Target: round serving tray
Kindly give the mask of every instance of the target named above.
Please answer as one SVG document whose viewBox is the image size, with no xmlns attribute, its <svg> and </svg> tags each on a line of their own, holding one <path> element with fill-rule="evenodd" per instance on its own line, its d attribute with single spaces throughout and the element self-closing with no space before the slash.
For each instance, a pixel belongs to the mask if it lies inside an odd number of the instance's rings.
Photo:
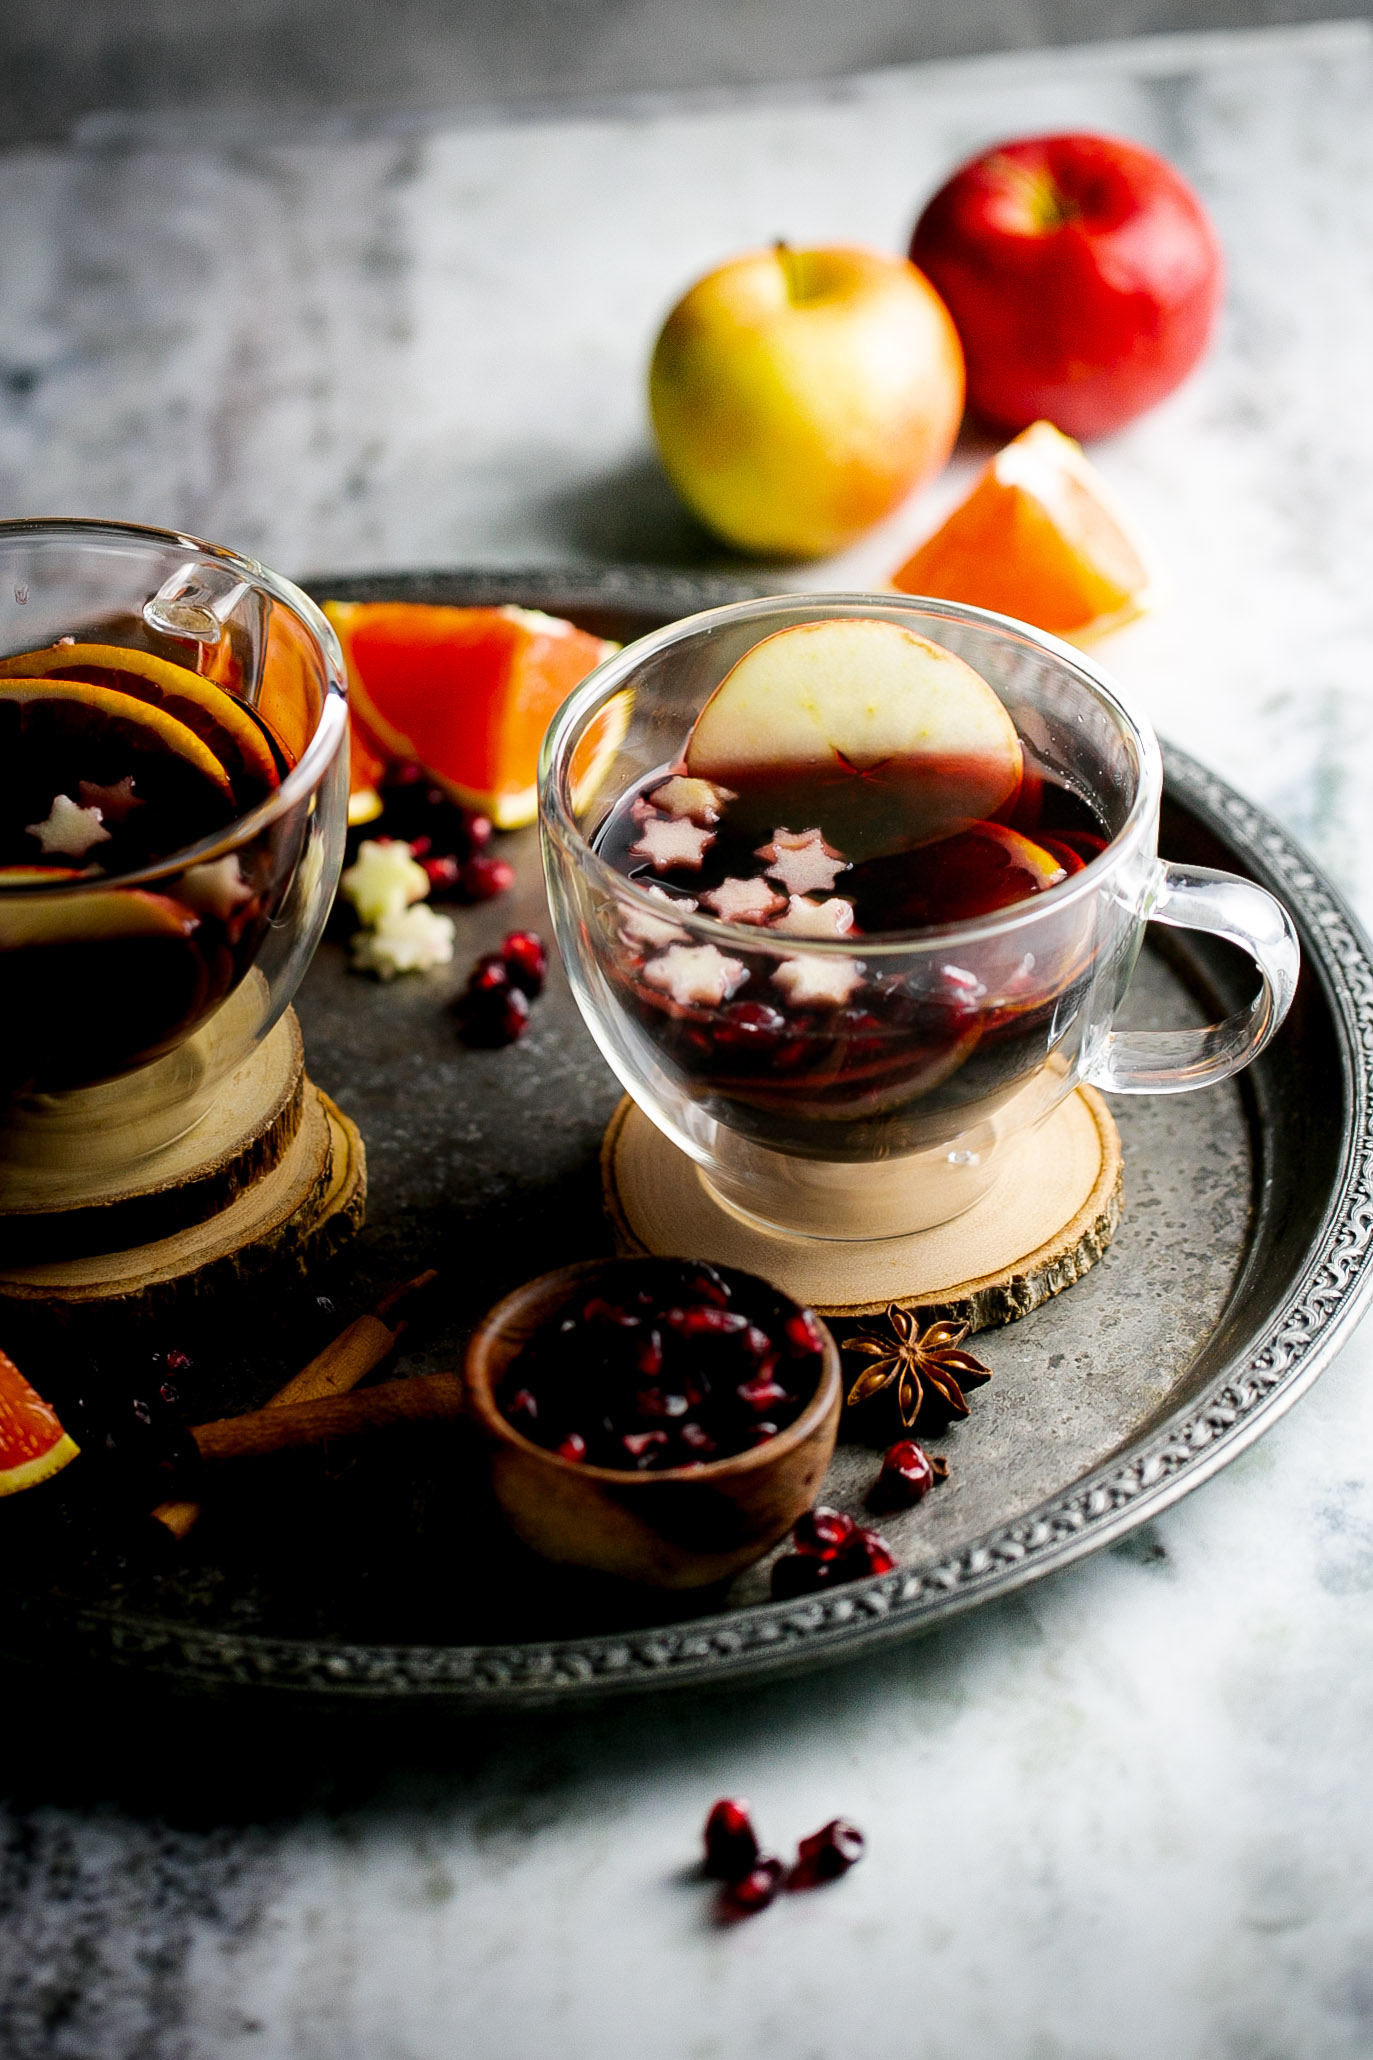
<svg viewBox="0 0 1373 2060">
<path fill-rule="evenodd" d="M 0 1641 L 11 1655 L 121 1668 L 204 1690 L 267 1689 L 322 1698 L 487 1707 L 746 1678 L 831 1661 L 919 1631 L 1113 1542 L 1201 1483 L 1251 1443 L 1314 1380 L 1365 1307 L 1373 1236 L 1368 1142 L 1373 956 L 1343 900 L 1274 821 L 1180 751 L 1165 750 L 1164 856 L 1246 872 L 1284 898 L 1298 923 L 1305 960 L 1299 995 L 1283 1032 L 1242 1081 L 1188 1096 L 1114 1100 L 1125 1148 L 1125 1210 L 1113 1249 L 1071 1292 L 977 1344 L 994 1371 L 965 1421 L 932 1442 L 950 1458 L 950 1482 L 884 1529 L 902 1561 L 899 1572 L 798 1603 L 768 1603 L 766 1567 L 695 1601 L 615 1590 L 526 1556 L 487 1508 L 473 1456 L 411 1446 L 277 1463 L 281 1471 L 228 1485 L 181 1556 L 148 1557 L 92 1532 L 44 1555 L 7 1553 L 0 1599 Z M 465 1052 L 445 1008 L 472 958 L 514 924 L 546 925 L 534 832 L 506 841 L 519 877 L 513 896 L 463 914 L 452 971 L 381 988 L 348 975 L 343 946 L 325 942 L 298 998 L 311 1074 L 362 1127 L 371 1175 L 367 1228 L 324 1276 L 282 1291 L 280 1307 L 227 1312 L 201 1367 L 203 1415 L 255 1405 L 382 1287 L 431 1263 L 445 1270 L 441 1316 L 401 1369 L 451 1367 L 481 1311 L 522 1278 L 610 1246 L 598 1194 L 597 1145 L 619 1094 L 557 976 L 524 1042 L 504 1053 Z M 316 596 L 526 604 L 625 640 L 680 615 L 760 590 L 757 583 L 619 567 L 613 570 L 398 573 L 311 580 Z M 1205 939 L 1152 932 L 1128 1005 L 1136 1023 L 1197 1022 L 1243 1003 L 1252 977 L 1237 953 Z M 872 1447 L 842 1442 L 825 1494 L 857 1511 L 877 1463 Z"/>
</svg>

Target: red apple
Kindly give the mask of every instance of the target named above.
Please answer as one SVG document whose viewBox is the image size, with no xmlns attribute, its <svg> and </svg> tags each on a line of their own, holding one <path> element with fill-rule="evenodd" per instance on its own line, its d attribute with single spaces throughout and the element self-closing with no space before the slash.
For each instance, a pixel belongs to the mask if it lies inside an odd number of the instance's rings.
<svg viewBox="0 0 1373 2060">
<path fill-rule="evenodd" d="M 949 306 L 964 346 L 970 408 L 988 424 L 1016 432 L 1042 417 L 1079 440 L 1110 434 L 1172 391 L 1196 364 L 1210 337 L 1222 293 L 1223 267 L 1219 242 L 1198 198 L 1172 166 L 1136 143 L 1102 136 L 1066 134 L 1005 143 L 964 165 L 930 201 L 916 226 L 909 253 Z"/>
</svg>

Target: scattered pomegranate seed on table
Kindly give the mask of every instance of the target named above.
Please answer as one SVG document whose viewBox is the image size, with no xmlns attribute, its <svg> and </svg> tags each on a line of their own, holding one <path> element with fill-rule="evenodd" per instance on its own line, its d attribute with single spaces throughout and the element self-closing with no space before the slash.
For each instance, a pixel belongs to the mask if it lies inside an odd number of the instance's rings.
<svg viewBox="0 0 1373 2060">
<path fill-rule="evenodd" d="M 774 1901 L 785 1875 L 787 1888 L 806 1891 L 842 1877 L 862 1856 L 866 1845 L 862 1832 L 848 1820 L 836 1817 L 801 1842 L 789 1877 L 778 1857 L 761 1853 L 747 1802 L 728 1797 L 717 1800 L 708 1814 L 704 1831 L 704 1873 L 723 1883 L 716 1912 L 725 1921 L 752 1915 Z M 822 1523 L 820 1530 L 829 1538 L 834 1527 Z"/>
<path fill-rule="evenodd" d="M 775 1561 L 772 1572 L 772 1596 L 777 1600 L 791 1599 L 829 1587 L 893 1571 L 898 1563 L 888 1544 L 877 1532 L 859 1525 L 845 1513 L 820 1505 L 802 1517 L 793 1529 L 793 1550 Z"/>
<path fill-rule="evenodd" d="M 474 964 L 456 1008 L 465 1042 L 480 1048 L 497 1048 L 517 1041 L 528 1026 L 532 1001 L 543 991 L 548 955 L 541 939 L 532 931 L 509 932 L 499 951 L 483 954 Z"/>
<path fill-rule="evenodd" d="M 508 969 L 511 982 L 521 987 L 530 1000 L 536 999 L 544 988 L 548 962 L 546 948 L 536 933 L 529 931 L 514 931 L 507 935 L 502 945 L 500 954 Z"/>
<path fill-rule="evenodd" d="M 704 1832 L 705 1856 L 704 1865 L 707 1875 L 729 1882 L 742 1879 L 758 1861 L 760 1849 L 746 1801 L 723 1797 L 713 1805 L 707 1819 Z"/>
<path fill-rule="evenodd" d="M 836 1817 L 814 1834 L 800 1842 L 797 1861 L 788 1884 L 792 1889 L 809 1889 L 839 1878 L 862 1857 L 865 1847 L 864 1835 L 851 1822 Z"/>
<path fill-rule="evenodd" d="M 868 1506 L 876 1510 L 895 1510 L 913 1506 L 923 1499 L 933 1486 L 947 1478 L 948 1466 L 944 1457 L 928 1455 L 914 1440 L 897 1440 L 884 1454 L 881 1470 L 867 1496 Z"/>
<path fill-rule="evenodd" d="M 750 1916 L 773 1902 L 785 1872 L 781 1859 L 769 1855 L 760 1857 L 749 1872 L 736 1881 L 727 1883 L 720 1893 L 720 1913 L 727 1917 Z"/>
</svg>

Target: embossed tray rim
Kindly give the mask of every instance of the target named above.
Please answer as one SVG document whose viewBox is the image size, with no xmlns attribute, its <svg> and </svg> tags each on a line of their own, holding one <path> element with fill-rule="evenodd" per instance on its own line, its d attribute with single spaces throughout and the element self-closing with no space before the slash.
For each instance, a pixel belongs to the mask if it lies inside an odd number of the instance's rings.
<svg viewBox="0 0 1373 2060">
<path fill-rule="evenodd" d="M 888 1639 L 913 1635 L 1095 1552 L 1158 1514 L 1237 1457 L 1310 1387 L 1363 1313 L 1373 1289 L 1373 1175 L 1368 1131 L 1373 1069 L 1373 949 L 1341 895 L 1275 820 L 1190 756 L 1165 744 L 1165 793 L 1225 848 L 1231 860 L 1284 898 L 1299 927 L 1312 1002 L 1325 1008 L 1338 1057 L 1344 1116 L 1342 1149 L 1320 1218 L 1264 1321 L 1246 1324 L 1242 1314 L 1257 1244 L 1216 1330 L 1235 1334 L 1204 1390 L 1137 1434 L 1123 1450 L 1025 1515 L 993 1528 L 947 1557 L 800 1602 L 751 1605 L 676 1625 L 563 1639 L 468 1647 L 340 1643 L 237 1634 L 80 1606 L 65 1613 L 61 1644 L 75 1653 L 207 1689 L 266 1687 L 298 1695 L 401 1702 L 436 1699 L 473 1709 L 742 1680 L 836 1661 Z M 307 584 L 342 598 L 409 598 L 470 604 L 520 601 L 560 613 L 659 612 L 661 620 L 765 590 L 755 581 L 617 567 L 350 575 Z"/>
</svg>

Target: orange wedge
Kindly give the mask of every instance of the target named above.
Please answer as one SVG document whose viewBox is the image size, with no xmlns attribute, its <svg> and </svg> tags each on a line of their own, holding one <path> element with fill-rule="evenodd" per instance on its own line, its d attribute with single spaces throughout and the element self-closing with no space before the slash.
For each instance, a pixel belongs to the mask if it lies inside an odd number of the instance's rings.
<svg viewBox="0 0 1373 2060">
<path fill-rule="evenodd" d="M 464 608 L 400 602 L 356 603 L 330 601 L 323 604 L 347 656 L 354 732 L 371 758 L 417 761 L 462 804 L 487 814 L 500 829 L 532 822 L 537 811 L 536 778 L 538 754 L 546 728 L 568 693 L 616 647 L 559 619 L 518 607 Z"/>
<path fill-rule="evenodd" d="M 90 683 L 119 692 L 165 712 L 203 741 L 233 780 L 247 779 L 268 792 L 279 784 L 278 767 L 263 734 L 241 703 L 214 682 L 145 651 L 118 646 L 78 643 L 53 646 L 0 660 L 0 678 L 42 678 Z M 244 804 L 254 796 L 239 796 Z"/>
<path fill-rule="evenodd" d="M 1077 443 L 1043 420 L 1026 429 L 997 455 L 968 496 L 892 578 L 900 591 L 962 602 L 1008 615 L 1072 641 L 1093 641 L 1142 614 L 1155 598 L 1151 569 L 1110 500 L 1104 483 Z"/>
<path fill-rule="evenodd" d="M 0 1350 L 0 1496 L 6 1496 L 36 1485 L 56 1474 L 78 1455 L 78 1447 L 64 1429 L 53 1409 L 27 1382 L 7 1354 Z"/>
</svg>

